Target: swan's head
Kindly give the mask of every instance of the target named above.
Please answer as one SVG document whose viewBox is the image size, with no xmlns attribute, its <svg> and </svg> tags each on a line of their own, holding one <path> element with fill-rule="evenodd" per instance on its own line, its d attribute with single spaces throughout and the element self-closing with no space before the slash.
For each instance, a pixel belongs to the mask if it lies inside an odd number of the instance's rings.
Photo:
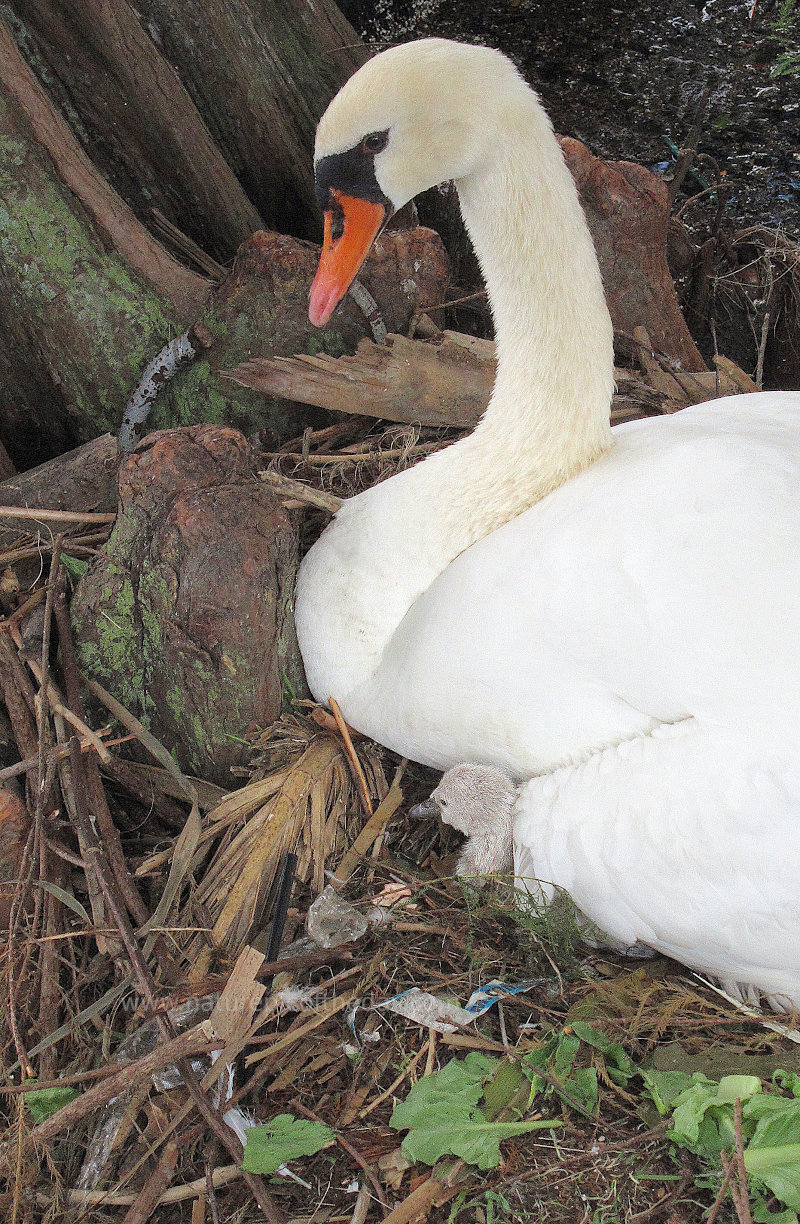
<svg viewBox="0 0 800 1224">
<path fill-rule="evenodd" d="M 329 105 L 318 126 L 315 148 L 316 191 L 325 219 L 323 253 L 311 291 L 309 317 L 316 326 L 324 325 L 352 282 L 384 222 L 419 192 L 446 181 L 461 179 L 478 168 L 497 142 L 499 125 L 491 116 L 523 89 L 529 97 L 530 91 L 510 61 L 497 51 L 441 39 L 424 39 L 389 49 L 373 58 L 353 75 Z"/>
<path fill-rule="evenodd" d="M 518 794 L 517 787 L 505 773 L 492 766 L 464 763 L 453 767 L 445 773 L 429 799 L 411 809 L 411 817 L 441 816 L 443 821 L 468 836 L 497 832 L 506 824 L 510 830 L 510 821 Z"/>
</svg>

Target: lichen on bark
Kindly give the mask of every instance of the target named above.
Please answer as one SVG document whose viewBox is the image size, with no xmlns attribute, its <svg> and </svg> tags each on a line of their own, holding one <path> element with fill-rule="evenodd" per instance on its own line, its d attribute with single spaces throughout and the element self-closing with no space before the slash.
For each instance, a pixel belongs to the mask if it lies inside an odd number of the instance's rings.
<svg viewBox="0 0 800 1224">
<path fill-rule="evenodd" d="M 230 767 L 247 761 L 247 729 L 271 724 L 279 715 L 286 689 L 299 695 L 305 691 L 291 608 L 296 566 L 296 536 L 282 507 L 257 479 L 257 459 L 240 433 L 213 425 L 155 433 L 126 462 L 120 472 L 120 514 L 107 546 L 79 584 L 73 603 L 73 619 L 81 664 L 154 732 L 187 770 L 224 784 L 230 782 Z"/>
</svg>

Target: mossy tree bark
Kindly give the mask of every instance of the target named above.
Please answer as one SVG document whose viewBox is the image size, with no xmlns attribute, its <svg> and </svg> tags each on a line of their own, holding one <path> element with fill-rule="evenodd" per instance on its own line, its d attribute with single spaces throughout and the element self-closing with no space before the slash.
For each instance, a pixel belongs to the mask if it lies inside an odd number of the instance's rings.
<svg viewBox="0 0 800 1224">
<path fill-rule="evenodd" d="M 283 691 L 303 695 L 305 685 L 291 610 L 297 557 L 296 533 L 279 501 L 258 479 L 259 456 L 237 432 L 208 425 L 153 434 L 122 466 L 119 481 L 119 514 L 110 540 L 79 585 L 71 607 L 79 655 L 85 671 L 111 691 L 124 706 L 144 720 L 157 737 L 191 772 L 230 786 L 230 766 L 248 763 L 250 748 L 245 738 L 248 727 L 270 725 L 280 714 Z"/>
<path fill-rule="evenodd" d="M 0 23 L 0 285 L 0 321 L 9 327 L 0 372 L 0 427 L 4 444 L 19 467 L 60 452 L 66 446 L 115 428 L 126 401 L 148 360 L 200 309 L 209 283 L 177 265 L 140 225 L 93 168 L 19 56 L 8 30 Z"/>
<path fill-rule="evenodd" d="M 226 261 L 250 232 L 262 227 L 261 218 L 222 156 L 187 91 L 126 0 L 81 0 L 80 5 L 60 0 L 10 0 L 16 19 L 14 33 L 41 78 L 46 78 L 51 97 L 72 120 L 98 167 L 147 224 L 154 206 L 213 256 Z"/>
<path fill-rule="evenodd" d="M 0 300 L 0 319 L 6 316 L 13 343 L 0 348 L 0 436 L 21 468 L 107 430 L 116 432 L 126 403 L 149 361 L 186 325 L 201 320 L 210 345 L 207 356 L 197 360 L 161 395 L 154 424 L 166 426 L 203 420 L 234 424 L 248 433 L 264 427 L 297 431 L 305 422 L 278 400 L 270 403 L 220 377 L 216 371 L 253 357 L 324 349 L 335 354 L 352 351 L 371 325 L 351 300 L 322 333 L 311 328 L 307 316 L 307 294 L 317 256 L 306 242 L 260 231 L 243 246 L 234 271 L 205 307 L 210 283 L 174 262 L 96 170 L 20 55 L 8 31 L 0 24 L 0 272 L 5 292 Z M 364 283 L 378 303 L 390 331 L 404 330 L 413 312 L 441 302 L 448 268 L 438 238 L 422 230 L 384 235 L 363 272 Z"/>
<path fill-rule="evenodd" d="M 253 358 L 323 352 L 333 356 L 354 352 L 360 340 L 372 335 L 370 321 L 349 294 L 323 330 L 313 327 L 308 320 L 308 292 L 319 256 L 318 248 L 284 235 L 263 231 L 256 233 L 240 248 L 231 273 L 212 295 L 198 325 L 208 344 L 206 351 L 168 383 L 156 401 L 150 427 L 160 428 L 203 421 L 235 426 L 248 436 L 263 429 L 276 443 L 302 431 L 313 410 L 242 387 L 226 376 L 231 368 Z M 440 239 L 432 230 L 418 229 L 383 232 L 359 274 L 359 280 L 371 296 L 386 330 L 404 333 L 414 315 L 442 302 L 448 278 L 448 261 Z"/>
</svg>

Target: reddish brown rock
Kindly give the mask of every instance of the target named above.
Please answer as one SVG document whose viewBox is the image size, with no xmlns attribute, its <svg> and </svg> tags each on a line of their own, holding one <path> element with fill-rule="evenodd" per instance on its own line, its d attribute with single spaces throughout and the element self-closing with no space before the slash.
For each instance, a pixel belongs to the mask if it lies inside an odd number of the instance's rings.
<svg viewBox="0 0 800 1224">
<path fill-rule="evenodd" d="M 606 295 L 616 334 L 632 339 L 635 326 L 644 327 L 655 349 L 679 362 L 684 370 L 702 370 L 706 368 L 681 312 L 667 262 L 667 242 L 669 222 L 669 201 L 666 185 L 644 167 L 628 162 L 607 162 L 595 157 L 581 141 L 561 136 L 560 143 L 570 169 L 576 181 L 599 258 Z"/>
<path fill-rule="evenodd" d="M 83 667 L 143 721 L 188 770 L 230 785 L 230 767 L 247 759 L 247 747 L 242 740 L 249 725 L 267 726 L 279 716 L 284 685 L 297 691 L 302 675 L 291 610 L 296 562 L 296 537 L 282 506 L 257 478 L 256 454 L 239 432 L 218 426 L 198 426 L 152 434 L 122 466 L 119 481 L 120 514 L 104 553 L 81 581 L 72 606 L 77 642 Z"/>
</svg>

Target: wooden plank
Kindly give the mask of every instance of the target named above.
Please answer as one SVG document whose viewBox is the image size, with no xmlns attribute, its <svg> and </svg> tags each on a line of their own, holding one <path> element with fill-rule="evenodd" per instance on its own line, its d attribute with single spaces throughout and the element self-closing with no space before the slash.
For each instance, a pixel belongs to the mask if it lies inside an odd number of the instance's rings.
<svg viewBox="0 0 800 1224">
<path fill-rule="evenodd" d="M 487 405 L 495 374 L 494 347 L 490 342 L 446 332 L 435 342 L 413 340 L 392 334 L 384 347 L 365 340 L 360 343 L 356 354 L 335 359 L 325 355 L 253 360 L 221 374 L 232 381 L 266 393 L 338 411 L 421 425 L 473 428 Z"/>
</svg>

